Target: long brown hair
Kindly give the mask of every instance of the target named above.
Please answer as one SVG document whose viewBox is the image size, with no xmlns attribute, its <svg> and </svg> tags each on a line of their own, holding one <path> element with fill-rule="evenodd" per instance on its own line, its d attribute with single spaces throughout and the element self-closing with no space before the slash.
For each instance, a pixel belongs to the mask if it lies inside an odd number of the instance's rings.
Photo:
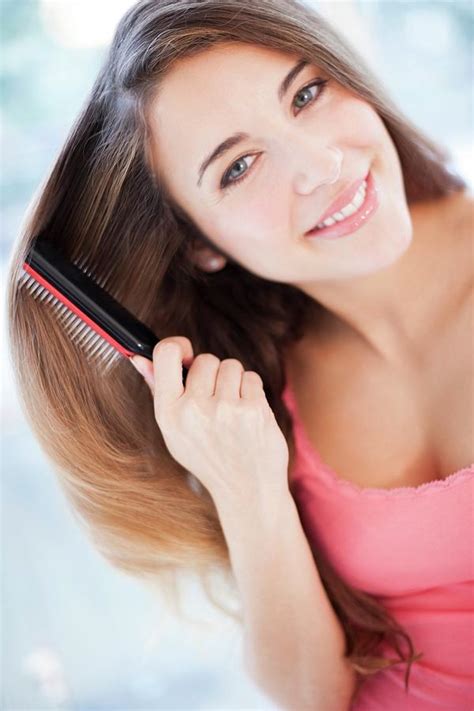
<svg viewBox="0 0 474 711">
<path fill-rule="evenodd" d="M 290 469 L 294 460 L 292 421 L 281 396 L 285 383 L 284 349 L 304 334 L 306 324 L 318 315 L 318 304 L 295 287 L 257 277 L 229 258 L 226 268 L 212 274 L 201 271 L 190 259 L 187 249 L 192 240 L 207 240 L 171 199 L 148 166 L 146 106 L 174 62 L 222 42 L 239 41 L 300 55 L 372 105 L 384 122 L 399 155 L 408 203 L 434 199 L 467 187 L 463 180 L 448 169 L 449 152 L 430 141 L 398 110 L 362 58 L 319 14 L 294 0 L 144 0 L 125 13 L 90 94 L 50 174 L 31 205 L 9 266 L 8 303 L 10 348 L 22 406 L 29 423 L 58 476 L 58 482 L 93 544 L 112 565 L 158 587 L 173 603 L 179 571 L 194 571 L 212 602 L 235 616 L 214 598 L 208 583 L 211 572 L 234 585 L 228 550 L 213 500 L 207 491 L 170 456 L 155 420 L 151 396 L 141 376 L 122 358 L 107 375 L 100 375 L 71 341 L 51 310 L 18 286 L 21 267 L 33 237 L 47 227 L 49 237 L 71 259 L 87 254 L 89 268 L 112 294 L 160 337 L 183 334 L 191 340 L 195 353 L 210 352 L 221 358 L 238 358 L 246 370 L 256 370 L 263 378 L 266 396 L 290 447 Z M 407 673 L 416 658 L 410 637 L 374 597 L 343 582 L 319 550 L 314 550 L 314 559 L 328 595 L 346 633 L 346 655 L 361 678 L 393 664 L 407 662 Z M 397 651 L 399 659 L 388 660 L 376 655 L 378 646 L 384 640 Z M 408 652 L 401 651 L 399 641 L 405 640 Z"/>
</svg>

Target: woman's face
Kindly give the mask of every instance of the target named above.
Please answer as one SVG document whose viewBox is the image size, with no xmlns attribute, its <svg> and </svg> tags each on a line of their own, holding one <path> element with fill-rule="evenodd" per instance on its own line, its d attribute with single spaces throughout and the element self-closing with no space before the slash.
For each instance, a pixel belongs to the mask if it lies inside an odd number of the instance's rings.
<svg viewBox="0 0 474 711">
<path fill-rule="evenodd" d="M 318 66 L 307 64 L 293 79 L 280 99 L 279 86 L 301 57 L 251 45 L 233 43 L 214 47 L 176 64 L 165 79 L 149 113 L 153 167 L 177 203 L 214 245 L 249 271 L 265 278 L 299 286 L 320 281 L 331 281 L 372 273 L 398 258 L 411 237 L 411 224 L 398 156 L 384 124 L 371 106 L 331 79 L 324 85 L 310 85 L 317 79 L 330 79 Z M 335 240 L 310 241 L 305 236 L 344 188 L 367 175 L 370 168 L 378 190 L 379 207 L 365 224 L 352 234 Z M 239 132 L 249 134 L 210 163 L 205 161 L 219 144 Z"/>
</svg>

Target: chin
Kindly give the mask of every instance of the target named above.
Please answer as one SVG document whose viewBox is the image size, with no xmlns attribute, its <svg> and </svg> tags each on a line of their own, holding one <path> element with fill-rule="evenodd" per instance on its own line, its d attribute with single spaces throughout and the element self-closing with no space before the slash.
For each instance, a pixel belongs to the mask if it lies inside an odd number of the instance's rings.
<svg viewBox="0 0 474 711">
<path fill-rule="evenodd" d="M 384 258 L 384 264 L 380 266 L 388 266 L 394 263 L 404 256 L 404 254 L 408 252 L 413 243 L 413 230 L 410 220 L 409 223 L 400 225 L 397 230 L 390 233 L 390 236 L 385 237 L 384 244 L 385 248 L 381 251 Z"/>
</svg>

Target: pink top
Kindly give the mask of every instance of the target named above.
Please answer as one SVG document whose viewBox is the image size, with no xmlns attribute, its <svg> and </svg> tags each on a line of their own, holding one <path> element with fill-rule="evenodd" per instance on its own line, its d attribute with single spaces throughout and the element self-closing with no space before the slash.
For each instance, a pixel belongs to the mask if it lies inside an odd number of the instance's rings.
<svg viewBox="0 0 474 711">
<path fill-rule="evenodd" d="M 291 488 L 308 540 L 324 551 L 336 570 L 346 582 L 375 596 L 404 628 L 411 638 L 416 652 L 423 652 L 423 657 L 411 665 L 408 692 L 404 688 L 405 662 L 365 678 L 350 711 L 474 711 L 474 614 L 473 502 L 474 463 L 441 480 L 432 481 L 419 486 L 389 489 L 363 488 L 340 478 L 322 460 L 309 441 L 297 412 L 294 396 L 287 382 L 283 398 L 293 418 L 295 442 L 295 460 Z M 396 651 L 384 644 L 380 646 L 381 657 L 397 658 Z"/>
</svg>

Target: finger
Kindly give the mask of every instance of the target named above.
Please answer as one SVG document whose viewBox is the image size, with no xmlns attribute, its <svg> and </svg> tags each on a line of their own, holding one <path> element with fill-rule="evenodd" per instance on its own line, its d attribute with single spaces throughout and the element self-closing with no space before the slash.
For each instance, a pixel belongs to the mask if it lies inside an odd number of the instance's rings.
<svg viewBox="0 0 474 711">
<path fill-rule="evenodd" d="M 194 356 L 192 345 L 189 339 L 185 337 L 174 336 L 163 339 L 157 343 L 153 350 L 154 397 L 157 404 L 165 404 L 169 402 L 173 402 L 177 399 L 184 393 L 183 376 L 182 366 L 184 361 L 188 363 L 193 360 Z"/>
<path fill-rule="evenodd" d="M 134 356 L 130 358 L 130 361 L 142 376 L 149 387 L 153 395 L 154 393 L 154 381 L 153 362 L 144 357 L 140 356 Z"/>
<path fill-rule="evenodd" d="M 260 375 L 254 371 L 245 371 L 242 375 L 242 380 L 240 390 L 240 396 L 244 399 L 248 399 L 261 398 L 264 393 L 263 385 L 263 381 Z"/>
<path fill-rule="evenodd" d="M 214 391 L 217 373 L 221 362 L 219 358 L 213 354 L 209 353 L 201 353 L 196 356 L 186 378 L 186 392 L 195 395 L 207 397 L 212 397 Z"/>
<path fill-rule="evenodd" d="M 242 375 L 244 371 L 243 365 L 236 359 L 224 359 L 220 364 L 219 370 L 217 374 L 215 386 L 215 397 L 236 398 L 237 400 L 240 396 L 240 392 Z"/>
<path fill-rule="evenodd" d="M 142 356 L 133 355 L 129 360 L 144 378 L 154 396 L 155 384 L 155 371 L 154 362 Z M 153 359 L 157 352 L 167 343 L 175 342 L 182 345 L 183 360 L 186 365 L 193 360 L 194 356 L 192 344 L 187 337 L 175 336 L 162 339 L 155 346 L 153 353 Z"/>
</svg>

